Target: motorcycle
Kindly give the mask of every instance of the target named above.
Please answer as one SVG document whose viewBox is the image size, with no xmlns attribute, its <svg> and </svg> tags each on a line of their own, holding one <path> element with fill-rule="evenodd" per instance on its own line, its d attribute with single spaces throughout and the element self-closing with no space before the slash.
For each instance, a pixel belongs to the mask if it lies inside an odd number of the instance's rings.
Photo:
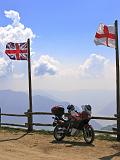
<svg viewBox="0 0 120 160">
<path fill-rule="evenodd" d="M 74 114 L 75 113 L 73 116 L 70 112 L 66 115 L 64 112 L 64 108 L 60 106 L 56 106 L 51 109 L 51 110 L 55 117 L 53 117 L 54 121 L 53 122 L 54 132 L 54 138 L 58 141 L 59 141 L 63 140 L 65 136 L 70 136 L 79 137 L 79 136 L 82 130 L 84 140 L 87 144 L 91 144 L 94 140 L 94 138 L 95 136 L 93 127 L 89 124 L 90 119 L 91 115 L 88 114 L 84 111 L 83 111 L 80 113 L 74 110 Z"/>
</svg>

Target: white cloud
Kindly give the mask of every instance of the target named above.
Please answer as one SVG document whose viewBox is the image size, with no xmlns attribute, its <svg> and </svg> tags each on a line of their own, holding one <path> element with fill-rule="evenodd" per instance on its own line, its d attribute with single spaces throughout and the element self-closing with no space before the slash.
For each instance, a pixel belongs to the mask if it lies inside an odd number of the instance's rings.
<svg viewBox="0 0 120 160">
<path fill-rule="evenodd" d="M 16 74 L 13 74 L 13 78 L 20 79 L 18 78 L 23 78 L 24 77 L 24 73 L 18 74 L 14 73 Z"/>
<path fill-rule="evenodd" d="M 19 13 L 13 10 L 8 10 L 10 11 L 4 11 L 6 17 L 12 19 L 13 23 L 12 25 L 15 26 L 19 25 L 20 18 Z"/>
<path fill-rule="evenodd" d="M 26 27 L 21 23 L 20 22 L 20 17 L 19 13 L 13 10 L 8 10 L 10 11 L 4 11 L 5 17 L 10 18 L 12 21 L 12 23 L 7 25 L 3 27 L 1 25 L 0 30 L 0 48 L 1 56 L 4 56 L 5 57 L 4 50 L 5 52 L 5 47 L 8 42 L 25 42 L 29 37 L 32 41 L 33 38 L 35 38 L 35 34 L 33 32 L 30 28 Z M 8 73 L 12 72 L 13 68 L 13 66 L 9 60 L 8 59 L 10 58 L 5 58 L 1 57 L 0 60 L 0 77 L 8 76 L 9 75 Z M 21 75 L 13 75 L 14 78 L 23 77 L 23 74 L 19 74 Z M 2 55 L 2 51 L 3 53 L 4 55 Z"/>
<path fill-rule="evenodd" d="M 61 65 L 61 69 L 62 68 L 59 72 L 59 75 L 63 77 L 71 77 L 78 78 L 82 80 L 83 80 L 84 77 L 84 80 L 90 78 L 94 79 L 98 78 L 109 77 L 112 75 L 109 73 L 114 73 L 114 65 L 110 63 L 110 60 L 105 57 L 98 54 L 92 54 L 88 57 L 87 58 L 83 63 L 78 66 L 72 65 L 64 65 L 66 66 Z"/>
<path fill-rule="evenodd" d="M 35 76 L 43 76 L 47 74 L 48 75 L 55 75 L 56 74 L 58 70 L 57 65 L 60 63 L 52 57 L 51 57 L 47 55 L 42 55 L 39 59 L 33 62 L 33 72 Z"/>
<path fill-rule="evenodd" d="M 107 66 L 108 68 L 109 63 L 109 59 L 106 58 L 100 55 L 95 54 L 91 54 L 88 59 L 85 60 L 84 63 L 79 66 L 79 72 L 82 77 L 91 78 L 98 78 L 102 76 L 104 76 L 105 70 Z"/>
<path fill-rule="evenodd" d="M 13 23 L 8 25 L 4 27 L 0 27 L 0 47 L 2 52 L 4 51 L 5 47 L 5 45 L 9 42 L 23 42 L 27 40 L 29 37 L 32 41 L 33 38 L 35 38 L 35 34 L 33 32 L 30 28 L 24 26 L 24 25 L 20 23 L 20 18 L 19 13 L 13 10 L 8 10 L 10 11 L 4 11 L 6 17 L 11 19 L 13 22 Z"/>
<path fill-rule="evenodd" d="M 11 62 L 2 57 L 0 59 L 0 77 L 5 77 L 9 75 L 12 71 L 12 66 Z"/>
<path fill-rule="evenodd" d="M 57 69 L 56 76 L 47 76 L 50 74 L 48 70 L 47 71 L 49 64 L 51 65 L 51 57 L 50 57 L 47 55 L 42 55 L 38 60 L 34 62 L 33 67 L 32 66 L 34 73 L 35 77 L 33 82 L 34 84 L 34 88 L 36 89 L 41 88 L 39 89 L 44 89 L 49 90 L 47 89 L 54 90 L 70 90 L 89 89 L 110 89 L 115 87 L 115 68 L 114 64 L 111 64 L 109 60 L 105 57 L 100 55 L 94 54 L 92 54 L 85 60 L 83 64 L 76 66 L 78 65 L 65 64 L 57 63 L 59 62 L 52 58 L 52 69 L 54 69 L 54 67 Z M 41 78 L 38 78 L 38 76 L 41 76 Z M 46 76 L 43 75 L 48 75 Z"/>
</svg>

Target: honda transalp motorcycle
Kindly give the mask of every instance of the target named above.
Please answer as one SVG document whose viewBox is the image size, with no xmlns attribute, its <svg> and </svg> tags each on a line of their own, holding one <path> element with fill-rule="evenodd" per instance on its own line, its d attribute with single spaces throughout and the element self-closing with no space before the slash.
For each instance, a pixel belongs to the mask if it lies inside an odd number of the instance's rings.
<svg viewBox="0 0 120 160">
<path fill-rule="evenodd" d="M 66 115 L 64 112 L 64 108 L 61 106 L 56 106 L 52 107 L 51 112 L 56 116 L 52 118 L 55 120 L 53 121 L 54 131 L 54 138 L 58 141 L 59 141 L 63 140 L 65 136 L 70 136 L 79 137 L 79 136 L 81 132 L 82 131 L 84 139 L 87 144 L 91 144 L 94 140 L 94 138 L 95 136 L 93 127 L 89 124 L 89 122 L 91 118 L 91 107 L 90 105 L 86 105 L 82 106 L 82 109 L 83 111 L 79 113 L 80 112 L 75 111 L 75 109 L 73 105 L 68 105 L 67 110 L 68 108 L 68 112 Z"/>
</svg>

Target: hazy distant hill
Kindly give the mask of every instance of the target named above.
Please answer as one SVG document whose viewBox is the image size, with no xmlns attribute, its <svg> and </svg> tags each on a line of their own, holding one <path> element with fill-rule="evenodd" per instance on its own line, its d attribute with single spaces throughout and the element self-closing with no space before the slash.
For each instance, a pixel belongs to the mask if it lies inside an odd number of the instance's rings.
<svg viewBox="0 0 120 160">
<path fill-rule="evenodd" d="M 75 105 L 80 107 L 81 105 L 86 104 L 91 104 L 93 107 L 92 112 L 93 110 L 93 114 L 100 114 L 98 113 L 105 109 L 107 105 L 113 101 L 114 103 L 115 101 L 115 91 L 111 90 L 94 90 L 90 89 L 92 90 L 81 90 L 65 91 L 52 91 L 54 90 L 47 91 L 45 92 L 49 95 L 47 96 L 52 95 L 54 95 L 55 98 L 57 98 L 61 99 L 65 101 L 67 101 Z M 37 93 L 41 93 L 43 91 L 37 91 Z"/>
<path fill-rule="evenodd" d="M 104 116 L 114 116 L 115 113 L 116 115 L 116 111 L 117 109 L 115 101 L 113 101 L 111 102 L 105 106 L 104 107 L 99 113 L 100 114 Z"/>
<path fill-rule="evenodd" d="M 19 92 L 8 90 L 1 90 L 0 93 L 0 107 L 2 108 L 2 112 L 6 112 L 8 113 L 12 112 L 17 113 L 23 113 L 27 111 L 29 104 L 28 99 L 28 95 L 24 92 Z M 68 102 L 58 101 L 55 100 L 51 98 L 44 96 L 39 95 L 35 95 L 34 97 L 33 95 L 33 111 L 44 111 L 49 112 L 51 111 L 51 107 L 54 105 L 62 105 L 66 107 L 69 103 Z"/>
<path fill-rule="evenodd" d="M 8 90 L 0 90 L 0 106 L 3 114 L 4 113 L 13 113 L 22 114 L 27 111 L 29 104 L 28 99 L 28 95 L 24 92 L 19 92 Z M 42 111 L 47 112 L 51 112 L 51 107 L 55 105 L 62 105 L 66 108 L 69 103 L 67 102 L 57 101 L 51 98 L 43 96 L 38 95 L 34 95 L 36 96 L 33 96 L 33 111 L 38 111 L 38 112 Z M 27 118 L 9 117 L 2 116 L 2 122 L 6 122 L 21 123 L 25 123 L 27 122 Z M 35 122 L 38 122 L 49 123 L 53 121 L 51 117 L 52 116 L 44 116 L 40 115 L 38 116 L 34 116 L 33 118 Z"/>
<path fill-rule="evenodd" d="M 65 107 L 63 108 L 67 108 L 67 105 L 70 103 L 62 101 L 57 101 L 51 98 L 39 95 L 35 95 L 37 96 L 33 96 L 33 111 L 40 111 L 51 112 L 51 107 L 55 105 L 61 105 Z"/>
<path fill-rule="evenodd" d="M 108 125 L 104 127 L 101 128 L 101 130 L 107 130 L 112 131 L 112 128 L 117 128 L 117 125 L 115 124 L 111 125 Z"/>
<path fill-rule="evenodd" d="M 24 92 L 19 92 L 8 90 L 0 90 L 0 107 L 2 108 L 2 112 L 5 113 L 15 113 L 22 114 L 27 111 L 28 107 L 28 95 Z M 56 97 L 54 100 L 54 96 L 50 95 L 50 93 L 48 94 L 44 93 L 40 93 L 43 95 L 38 95 L 34 94 L 33 97 L 33 111 L 38 111 L 49 112 L 51 111 L 51 107 L 55 105 L 63 105 L 65 109 L 66 109 L 69 102 L 64 101 L 60 100 L 58 102 L 59 97 Z M 52 123 L 52 121 L 53 121 L 51 116 L 49 116 L 43 115 L 45 116 L 39 115 L 34 115 L 33 118 L 34 122 L 48 123 Z M 9 117 L 2 116 L 2 121 L 5 122 L 5 121 L 13 123 L 25 123 L 27 122 L 27 118 Z M 99 123 L 93 120 L 91 120 L 91 122 L 94 128 L 99 129 L 102 127 Z M 39 94 L 38 92 L 37 94 Z M 81 97 L 80 99 L 82 99 Z M 61 97 L 60 98 L 61 100 Z"/>
<path fill-rule="evenodd" d="M 103 126 L 101 124 L 94 120 L 91 120 L 90 123 L 94 129 L 96 129 L 100 130 Z"/>
<path fill-rule="evenodd" d="M 27 111 L 28 105 L 28 97 L 26 93 L 22 92 L 17 92 L 9 90 L 0 90 L 0 106 L 2 110 L 2 112 L 9 113 L 23 113 Z"/>
</svg>

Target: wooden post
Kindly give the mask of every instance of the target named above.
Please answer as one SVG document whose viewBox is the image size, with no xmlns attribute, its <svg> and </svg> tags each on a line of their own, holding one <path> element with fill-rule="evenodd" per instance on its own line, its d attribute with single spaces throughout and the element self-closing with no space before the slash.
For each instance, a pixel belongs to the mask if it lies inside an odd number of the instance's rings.
<svg viewBox="0 0 120 160">
<path fill-rule="evenodd" d="M 28 73 L 29 87 L 29 107 L 28 111 L 31 112 L 32 112 L 32 92 L 31 79 L 31 67 L 30 54 L 30 39 L 27 40 L 28 48 Z M 28 116 L 28 131 L 32 131 L 33 129 L 33 124 L 32 126 L 33 121 L 32 114 L 31 114 L 29 115 Z"/>
<path fill-rule="evenodd" d="M 116 48 L 115 46 L 116 52 L 116 94 L 117 108 L 117 115 L 120 116 L 120 91 L 119 80 L 120 82 L 119 75 L 119 53 L 118 38 L 118 23 L 116 19 L 115 22 L 115 29 L 116 39 L 115 44 Z M 120 122 L 118 119 L 117 122 L 117 131 L 120 132 Z M 117 140 L 120 141 L 120 136 L 118 133 L 117 136 Z"/>
</svg>

